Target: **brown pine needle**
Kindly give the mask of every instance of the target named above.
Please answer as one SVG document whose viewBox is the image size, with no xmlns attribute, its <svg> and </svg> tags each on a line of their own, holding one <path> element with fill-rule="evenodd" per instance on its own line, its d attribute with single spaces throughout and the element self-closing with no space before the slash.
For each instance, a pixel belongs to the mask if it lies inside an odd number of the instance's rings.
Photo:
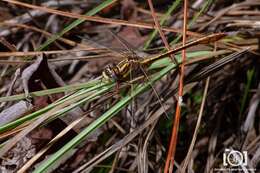
<svg viewBox="0 0 260 173">
<path fill-rule="evenodd" d="M 51 37 L 52 35 L 52 34 L 48 32 L 34 26 L 30 26 L 30 25 L 15 23 L 5 22 L 4 23 L 0 23 L 0 26 L 6 26 L 13 27 L 22 28 L 26 30 L 32 30 L 32 31 L 40 33 L 46 36 L 47 37 Z M 78 46 L 84 48 L 90 47 L 84 44 L 75 42 L 67 38 L 62 37 L 58 37 L 60 38 L 57 38 L 57 40 L 61 41 L 71 46 Z"/>
<path fill-rule="evenodd" d="M 15 56 L 17 57 L 30 56 L 34 56 L 44 54 L 48 55 L 51 54 L 66 54 L 74 52 L 87 51 L 106 51 L 106 49 L 89 48 L 82 48 L 80 49 L 63 50 L 41 51 L 32 51 L 24 52 L 20 51 L 12 52 L 0 52 L 0 58 L 3 57 Z"/>
<path fill-rule="evenodd" d="M 153 18 L 155 24 L 157 28 L 161 38 L 164 44 L 168 51 L 170 51 L 171 50 L 170 45 L 169 45 L 167 40 L 164 34 L 158 21 L 156 15 L 153 5 L 152 0 L 148 0 L 148 2 L 151 12 L 151 14 Z M 170 55 L 170 56 L 172 60 L 173 60 L 175 64 L 179 64 L 178 63 L 173 54 Z"/>
<path fill-rule="evenodd" d="M 173 172 L 174 162 L 174 157 L 176 149 L 178 132 L 179 126 L 180 116 L 181 112 L 181 108 L 183 92 L 184 71 L 184 65 L 186 61 L 186 52 L 184 48 L 182 51 L 182 62 L 183 62 L 181 66 L 179 83 L 178 100 L 177 107 L 176 105 L 176 110 L 173 127 L 172 130 L 172 135 L 170 141 L 167 157 L 164 169 L 164 173 L 171 173 Z M 188 0 L 184 0 L 184 9 L 183 32 L 183 45 L 185 45 L 186 41 L 187 22 L 187 20 Z"/>
</svg>

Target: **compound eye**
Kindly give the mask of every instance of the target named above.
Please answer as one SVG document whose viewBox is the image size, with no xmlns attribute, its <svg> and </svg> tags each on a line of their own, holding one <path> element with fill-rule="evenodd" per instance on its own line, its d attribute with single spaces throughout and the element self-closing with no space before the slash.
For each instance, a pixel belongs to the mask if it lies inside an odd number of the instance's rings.
<svg viewBox="0 0 260 173">
<path fill-rule="evenodd" d="M 106 75 L 107 76 L 111 78 L 111 71 L 110 73 L 111 70 L 107 68 L 106 68 L 104 72 Z"/>
</svg>

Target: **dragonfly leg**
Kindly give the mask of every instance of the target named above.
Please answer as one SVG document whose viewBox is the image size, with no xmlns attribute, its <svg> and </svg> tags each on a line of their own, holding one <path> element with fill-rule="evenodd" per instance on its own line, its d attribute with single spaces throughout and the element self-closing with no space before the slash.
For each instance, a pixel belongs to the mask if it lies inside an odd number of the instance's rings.
<svg viewBox="0 0 260 173">
<path fill-rule="evenodd" d="M 120 85 L 118 81 L 117 80 L 115 88 L 117 96 L 118 94 L 120 98 L 121 97 L 120 94 Z"/>
</svg>

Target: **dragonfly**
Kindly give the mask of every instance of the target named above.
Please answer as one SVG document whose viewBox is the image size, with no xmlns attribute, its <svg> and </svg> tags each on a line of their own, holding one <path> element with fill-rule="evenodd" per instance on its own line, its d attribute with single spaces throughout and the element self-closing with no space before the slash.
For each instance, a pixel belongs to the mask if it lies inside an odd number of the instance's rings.
<svg viewBox="0 0 260 173">
<path fill-rule="evenodd" d="M 119 89 L 119 83 L 126 82 L 128 82 L 129 78 L 131 81 L 134 73 L 142 72 L 143 77 L 145 77 L 152 89 L 159 102 L 159 103 L 162 107 L 167 118 L 168 117 L 169 117 L 166 110 L 164 105 L 157 91 L 156 90 L 150 82 L 149 76 L 148 76 L 146 68 L 154 62 L 159 59 L 164 58 L 172 54 L 174 54 L 180 51 L 181 50 L 191 47 L 195 45 L 203 43 L 207 43 L 215 41 L 217 41 L 225 36 L 227 34 L 222 33 L 212 34 L 205 37 L 200 38 L 194 41 L 189 42 L 183 46 L 181 46 L 161 54 L 146 58 L 141 57 L 137 55 L 134 50 L 129 43 L 119 36 L 112 32 L 110 33 L 127 49 L 129 54 L 125 54 L 125 58 L 117 64 L 109 65 L 103 70 L 102 75 L 102 80 L 104 79 L 107 81 L 115 81 L 117 85 L 117 89 Z M 131 114 L 132 116 L 134 115 L 133 110 L 134 109 L 130 109 L 132 110 Z M 132 124 L 133 120 L 131 120 L 131 127 L 135 127 Z M 131 89 L 133 89 L 132 86 L 131 84 Z"/>
<path fill-rule="evenodd" d="M 129 47 L 123 39 L 113 34 L 131 53 L 131 55 L 126 55 L 125 59 L 121 61 L 117 64 L 109 65 L 104 69 L 102 73 L 102 77 L 106 80 L 110 81 L 123 82 L 127 81 L 127 80 L 133 71 L 139 70 L 140 67 L 143 72 L 145 72 L 144 71 L 143 67 L 147 67 L 157 60 L 164 58 L 172 54 L 174 54 L 184 49 L 200 44 L 205 44 L 217 41 L 227 35 L 224 33 L 215 33 L 217 34 L 213 34 L 203 37 L 202 37 L 194 41 L 188 42 L 188 43 L 184 45 L 163 53 L 153 56 L 154 57 L 143 58 L 139 56 L 130 48 Z"/>
</svg>

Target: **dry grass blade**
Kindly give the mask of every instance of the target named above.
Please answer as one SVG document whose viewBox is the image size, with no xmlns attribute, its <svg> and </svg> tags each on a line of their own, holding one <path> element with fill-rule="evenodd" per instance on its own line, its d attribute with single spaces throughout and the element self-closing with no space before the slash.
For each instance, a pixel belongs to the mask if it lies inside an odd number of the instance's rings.
<svg viewBox="0 0 260 173">
<path fill-rule="evenodd" d="M 183 165 L 180 171 L 181 173 L 185 173 L 187 167 L 190 160 L 193 149 L 197 138 L 198 132 L 201 122 L 202 117 L 205 104 L 207 96 L 208 89 L 210 81 L 210 77 L 208 77 L 206 81 L 206 82 L 203 95 L 202 102 L 200 108 L 198 117 L 195 129 L 193 135 L 191 143 L 189 148 Z"/>
<path fill-rule="evenodd" d="M 23 124 L 15 128 L 16 129 L 9 130 L 0 134 L 0 139 L 4 139 L 2 140 L 9 138 L 7 137 L 11 137 L 15 135 L 19 132 L 26 128 L 30 123 L 31 122 L 27 122 Z"/>
<path fill-rule="evenodd" d="M 139 157 L 140 167 L 139 172 L 144 172 L 148 173 L 149 169 L 148 170 L 149 165 L 148 154 L 149 149 L 148 151 L 149 142 L 151 139 L 154 133 L 155 127 L 158 121 L 157 119 L 156 121 L 152 123 L 148 133 L 143 143 L 141 143 L 142 147 L 141 146 L 141 151 L 139 151 Z M 164 110 L 165 112 L 165 109 Z"/>
<path fill-rule="evenodd" d="M 205 24 L 199 28 L 199 31 L 202 31 L 203 30 L 208 26 L 219 19 L 223 16 L 230 11 L 235 8 L 238 8 L 244 6 L 250 6 L 259 5 L 259 2 L 257 0 L 255 1 L 246 1 L 239 3 L 231 5 L 233 6 L 226 7 L 228 8 L 223 9 L 216 14 L 215 17 Z"/>
</svg>

